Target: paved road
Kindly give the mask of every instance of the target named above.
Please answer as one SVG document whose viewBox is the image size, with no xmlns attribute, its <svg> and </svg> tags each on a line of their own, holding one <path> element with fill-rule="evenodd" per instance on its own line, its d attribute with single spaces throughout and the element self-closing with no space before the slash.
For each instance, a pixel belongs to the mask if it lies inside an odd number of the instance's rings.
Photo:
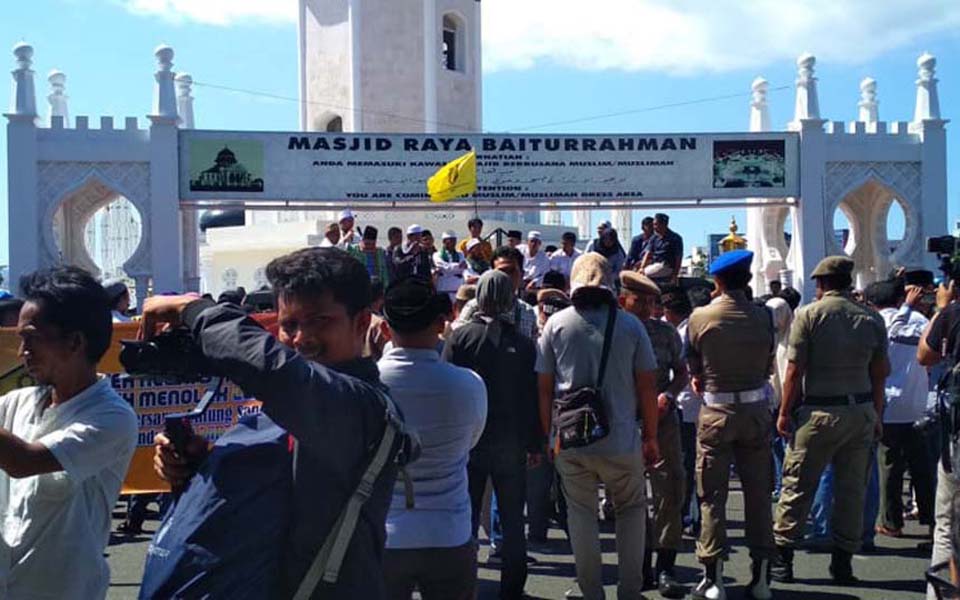
<svg viewBox="0 0 960 600">
<path fill-rule="evenodd" d="M 929 551 L 919 552 L 916 546 L 923 541 L 922 530 L 914 521 L 908 523 L 904 537 L 899 539 L 877 537 L 878 550 L 869 556 L 855 556 L 855 571 L 862 581 L 862 586 L 845 588 L 831 586 L 828 573 L 829 553 L 797 552 L 795 570 L 799 582 L 793 585 L 775 584 L 776 600 L 918 600 L 924 598 L 923 574 L 929 562 Z M 539 563 L 531 566 L 527 587 L 527 593 L 536 598 L 561 599 L 575 575 L 569 546 L 560 530 L 551 530 L 551 540 L 544 552 L 533 553 Z M 133 538 L 114 536 L 108 551 L 112 577 L 108 600 L 124 600 L 136 598 L 141 577 L 148 536 L 141 536 Z M 742 546 L 743 530 L 742 495 L 735 490 L 730 497 L 730 536 L 734 551 L 725 568 L 728 596 L 731 600 L 741 597 L 743 585 L 749 581 L 749 556 Z M 602 542 L 608 598 L 616 598 L 616 565 L 615 542 L 611 525 L 603 524 Z M 486 568 L 487 549 L 483 547 L 480 554 L 480 600 L 497 598 L 499 570 Z M 684 538 L 684 551 L 678 558 L 678 575 L 682 581 L 695 582 L 700 573 L 693 556 L 693 540 Z M 147 521 L 146 529 L 154 530 L 156 521 Z M 647 592 L 647 597 L 653 599 L 661 597 L 655 592 Z"/>
</svg>

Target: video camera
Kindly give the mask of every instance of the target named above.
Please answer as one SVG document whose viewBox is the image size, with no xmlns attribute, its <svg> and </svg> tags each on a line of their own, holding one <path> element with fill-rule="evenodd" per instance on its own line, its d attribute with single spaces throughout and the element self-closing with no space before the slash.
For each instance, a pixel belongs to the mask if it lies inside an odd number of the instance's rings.
<svg viewBox="0 0 960 600">
<path fill-rule="evenodd" d="M 927 252 L 936 254 L 940 262 L 939 268 L 947 281 L 951 280 L 960 284 L 960 238 L 950 235 L 928 238 L 926 239 L 926 250 Z"/>
<path fill-rule="evenodd" d="M 208 363 L 201 349 L 188 330 L 180 328 L 165 332 L 148 341 L 122 340 L 121 345 L 120 362 L 129 375 L 157 378 L 173 383 L 194 383 L 209 377 Z M 182 456 L 186 456 L 187 445 L 193 432 L 192 422 L 202 416 L 216 397 L 220 395 L 226 383 L 224 377 L 216 377 L 211 381 L 197 405 L 191 411 L 164 415 L 164 433 Z M 174 490 L 175 495 L 183 490 Z"/>
</svg>

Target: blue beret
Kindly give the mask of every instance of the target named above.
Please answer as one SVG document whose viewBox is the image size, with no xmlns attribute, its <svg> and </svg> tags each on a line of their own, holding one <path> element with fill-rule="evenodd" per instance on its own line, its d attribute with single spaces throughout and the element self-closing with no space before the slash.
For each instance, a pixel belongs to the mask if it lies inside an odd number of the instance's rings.
<svg viewBox="0 0 960 600">
<path fill-rule="evenodd" d="M 722 254 L 710 264 L 709 274 L 713 275 L 737 268 L 748 268 L 752 261 L 754 254 L 748 250 L 733 250 Z"/>
</svg>

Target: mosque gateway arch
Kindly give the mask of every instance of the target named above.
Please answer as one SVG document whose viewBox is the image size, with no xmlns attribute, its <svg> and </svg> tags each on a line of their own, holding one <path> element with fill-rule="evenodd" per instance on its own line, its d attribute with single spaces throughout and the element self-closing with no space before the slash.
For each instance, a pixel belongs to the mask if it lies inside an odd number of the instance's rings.
<svg viewBox="0 0 960 600">
<path fill-rule="evenodd" d="M 940 115 L 934 57 L 925 54 L 917 60 L 916 105 L 912 120 L 887 122 L 878 120 L 877 82 L 867 79 L 861 85 L 857 120 L 846 123 L 820 117 L 814 56 L 798 58 L 794 118 L 782 132 L 771 129 L 767 101 L 767 83 L 760 77 L 752 83 L 748 131 L 736 133 L 635 133 L 611 135 L 518 135 L 385 129 L 344 134 L 341 115 L 306 116 L 321 131 L 275 132 L 195 130 L 191 77 L 174 71 L 174 50 L 163 45 L 156 50 L 154 103 L 145 128 L 133 117 L 119 125 L 110 117 L 68 119 L 63 75 L 51 76 L 50 113 L 42 120 L 37 109 L 32 47 L 22 43 L 15 47 L 14 89 L 8 121 L 10 277 L 14 278 L 35 268 L 68 262 L 96 270 L 80 241 L 91 212 L 122 196 L 140 213 L 139 243 L 123 267 L 139 289 L 158 292 L 199 288 L 201 235 L 196 214 L 205 209 L 316 213 L 350 208 L 395 219 L 407 210 L 455 215 L 457 228 L 473 211 L 533 215 L 548 227 L 584 230 L 584 215 L 591 209 L 610 208 L 629 233 L 630 210 L 747 207 L 747 240 L 756 253 L 753 267 L 758 287 L 788 271 L 795 285 L 811 292 L 806 275 L 825 254 L 846 252 L 854 258 L 859 285 L 884 277 L 893 265 L 934 267 L 933 258 L 923 253 L 924 238 L 945 234 L 947 221 L 945 122 Z M 424 182 L 442 165 L 472 149 L 478 153 L 477 194 L 440 205 L 429 203 Z M 897 204 L 905 215 L 905 235 L 892 250 L 886 232 L 887 214 Z M 850 237 L 842 248 L 834 238 L 833 215 L 839 209 L 851 224 Z M 574 225 L 564 228 L 561 214 L 573 213 Z M 789 247 L 784 237 L 785 227 L 793 232 Z"/>
</svg>

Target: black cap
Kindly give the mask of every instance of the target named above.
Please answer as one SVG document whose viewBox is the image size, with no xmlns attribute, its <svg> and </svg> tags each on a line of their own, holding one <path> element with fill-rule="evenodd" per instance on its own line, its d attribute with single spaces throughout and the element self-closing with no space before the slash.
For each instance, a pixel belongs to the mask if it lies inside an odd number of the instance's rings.
<svg viewBox="0 0 960 600">
<path fill-rule="evenodd" d="M 363 230 L 362 240 L 376 241 L 378 236 L 378 228 L 371 226 L 366 226 Z"/>
<path fill-rule="evenodd" d="M 389 287 L 385 293 L 383 313 L 390 327 L 400 332 L 410 333 L 423 330 L 433 322 L 439 314 L 443 314 L 440 300 L 431 283 L 419 278 L 411 277 L 399 281 Z"/>
<path fill-rule="evenodd" d="M 518 230 L 509 230 L 507 233 L 507 237 L 510 238 L 518 239 L 522 239 L 522 232 Z"/>
</svg>

